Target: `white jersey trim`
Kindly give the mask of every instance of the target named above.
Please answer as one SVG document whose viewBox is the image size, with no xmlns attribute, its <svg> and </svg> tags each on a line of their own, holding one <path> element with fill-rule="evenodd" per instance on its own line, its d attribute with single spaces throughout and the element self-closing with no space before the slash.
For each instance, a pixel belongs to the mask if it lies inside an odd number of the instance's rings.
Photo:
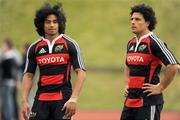
<svg viewBox="0 0 180 120">
<path fill-rule="evenodd" d="M 169 60 L 170 64 L 177 64 L 177 63 L 171 52 L 167 49 L 163 42 L 154 35 L 151 35 L 151 39 L 152 37 L 153 39 L 158 45 L 164 54 L 167 58 Z"/>
<path fill-rule="evenodd" d="M 51 42 L 47 39 L 43 37 L 40 38 L 45 41 L 46 42 L 47 42 L 49 50 L 49 53 L 52 53 L 53 45 L 54 47 L 55 42 L 63 36 L 63 34 L 60 34 L 60 35 L 56 37 L 56 38 L 51 41 L 53 42 Z"/>
<path fill-rule="evenodd" d="M 30 48 L 37 43 L 43 39 L 38 39 L 38 40 L 31 44 L 27 51 L 26 56 L 26 62 L 25 66 L 24 73 L 27 72 L 28 64 L 29 66 L 29 61 L 28 57 Z"/>
<path fill-rule="evenodd" d="M 85 67 L 83 59 L 80 52 L 80 49 L 76 41 L 67 36 L 68 35 L 63 34 L 63 37 L 67 38 L 66 39 L 74 44 L 77 51 L 77 55 L 78 61 L 80 68 L 85 70 Z"/>
</svg>

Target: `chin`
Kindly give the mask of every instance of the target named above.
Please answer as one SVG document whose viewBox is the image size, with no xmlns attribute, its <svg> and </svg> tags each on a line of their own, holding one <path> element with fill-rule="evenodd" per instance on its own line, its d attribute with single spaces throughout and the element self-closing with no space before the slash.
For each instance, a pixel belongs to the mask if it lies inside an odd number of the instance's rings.
<svg viewBox="0 0 180 120">
<path fill-rule="evenodd" d="M 132 30 L 133 33 L 136 34 L 139 32 L 135 31 Z"/>
<path fill-rule="evenodd" d="M 52 36 L 53 36 L 57 34 L 58 33 L 52 32 L 51 33 L 47 33 Z"/>
</svg>

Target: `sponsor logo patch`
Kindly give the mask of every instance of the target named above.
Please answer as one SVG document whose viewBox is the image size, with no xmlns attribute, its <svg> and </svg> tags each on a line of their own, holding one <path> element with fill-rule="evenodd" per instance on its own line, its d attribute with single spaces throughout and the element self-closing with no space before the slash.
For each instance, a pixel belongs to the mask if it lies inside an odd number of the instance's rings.
<svg viewBox="0 0 180 120">
<path fill-rule="evenodd" d="M 144 62 L 144 60 L 142 56 L 128 56 L 127 59 L 128 62 L 132 61 L 135 62 Z"/>
<path fill-rule="evenodd" d="M 60 62 L 64 62 L 65 61 L 64 57 L 50 57 L 46 58 L 43 58 L 38 60 L 40 64 L 44 64 L 55 63 L 55 62 L 59 63 Z"/>
</svg>

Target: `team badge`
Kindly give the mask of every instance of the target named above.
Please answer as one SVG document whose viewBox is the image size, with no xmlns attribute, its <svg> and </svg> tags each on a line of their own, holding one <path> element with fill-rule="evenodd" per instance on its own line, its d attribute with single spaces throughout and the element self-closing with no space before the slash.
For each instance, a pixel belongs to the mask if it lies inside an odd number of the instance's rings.
<svg viewBox="0 0 180 120">
<path fill-rule="evenodd" d="M 146 49 L 147 45 L 143 44 L 139 46 L 138 51 L 144 51 L 142 50 Z"/>
<path fill-rule="evenodd" d="M 61 52 L 61 51 L 64 47 L 64 45 L 57 45 L 55 48 L 55 52 Z"/>
</svg>

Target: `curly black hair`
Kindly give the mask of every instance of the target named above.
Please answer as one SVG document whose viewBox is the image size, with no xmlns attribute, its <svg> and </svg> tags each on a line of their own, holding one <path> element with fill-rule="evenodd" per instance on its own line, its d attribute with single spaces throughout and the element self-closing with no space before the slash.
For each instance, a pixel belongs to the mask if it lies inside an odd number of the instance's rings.
<svg viewBox="0 0 180 120">
<path fill-rule="evenodd" d="M 57 4 L 51 7 L 52 6 L 48 3 L 45 3 L 40 9 L 36 11 L 36 15 L 34 19 L 34 24 L 36 28 L 36 30 L 40 36 L 45 36 L 44 28 L 44 24 L 45 20 L 47 17 L 47 16 L 52 14 L 56 16 L 58 21 L 59 27 L 59 34 L 63 33 L 65 32 L 65 28 L 66 18 L 63 12 L 62 5 L 61 3 L 57 3 Z"/>
<path fill-rule="evenodd" d="M 154 10 L 153 11 L 152 7 L 149 6 L 144 4 L 138 4 L 140 5 L 136 5 L 131 8 L 130 16 L 131 14 L 131 17 L 134 12 L 138 12 L 142 14 L 146 22 L 147 21 L 150 23 L 148 27 L 148 28 L 150 31 L 154 30 L 157 23 L 157 22 Z"/>
</svg>

